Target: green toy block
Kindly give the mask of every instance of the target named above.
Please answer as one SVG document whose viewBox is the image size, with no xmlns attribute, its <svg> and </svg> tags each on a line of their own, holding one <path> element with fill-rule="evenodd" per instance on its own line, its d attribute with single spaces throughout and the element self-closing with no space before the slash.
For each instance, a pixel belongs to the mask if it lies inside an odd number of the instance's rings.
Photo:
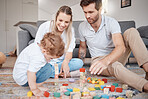
<svg viewBox="0 0 148 99">
<path fill-rule="evenodd" d="M 101 99 L 101 98 L 97 96 L 93 96 L 93 99 Z"/>
<path fill-rule="evenodd" d="M 96 90 L 100 90 L 100 87 L 95 87 Z"/>
<path fill-rule="evenodd" d="M 68 91 L 64 93 L 66 96 L 70 96 L 70 91 Z"/>
<path fill-rule="evenodd" d="M 112 84 L 116 87 L 118 87 L 118 83 L 114 83 Z"/>
<path fill-rule="evenodd" d="M 60 93 L 56 92 L 54 92 L 54 97 L 60 97 Z"/>
</svg>

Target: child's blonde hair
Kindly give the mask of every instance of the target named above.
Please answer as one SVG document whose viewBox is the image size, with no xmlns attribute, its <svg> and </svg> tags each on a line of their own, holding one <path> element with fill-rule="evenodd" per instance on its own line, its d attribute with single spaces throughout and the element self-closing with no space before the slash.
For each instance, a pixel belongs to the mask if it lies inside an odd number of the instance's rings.
<svg viewBox="0 0 148 99">
<path fill-rule="evenodd" d="M 47 54 L 50 55 L 54 56 L 54 55 L 58 57 L 61 57 L 64 53 L 64 43 L 60 36 L 61 35 L 58 35 L 53 32 L 48 32 L 50 33 L 46 33 L 41 41 L 41 43 L 40 43 L 42 47 L 46 50 Z"/>
</svg>

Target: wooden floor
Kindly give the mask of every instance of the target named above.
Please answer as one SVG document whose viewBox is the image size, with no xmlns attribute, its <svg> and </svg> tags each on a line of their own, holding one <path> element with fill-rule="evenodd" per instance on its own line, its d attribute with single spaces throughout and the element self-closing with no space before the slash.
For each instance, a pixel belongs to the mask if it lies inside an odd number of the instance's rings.
<svg viewBox="0 0 148 99">
<path fill-rule="evenodd" d="M 11 56 L 7 57 L 6 62 L 1 66 L 4 67 L 14 67 L 15 62 L 17 57 L 9 57 Z"/>
</svg>

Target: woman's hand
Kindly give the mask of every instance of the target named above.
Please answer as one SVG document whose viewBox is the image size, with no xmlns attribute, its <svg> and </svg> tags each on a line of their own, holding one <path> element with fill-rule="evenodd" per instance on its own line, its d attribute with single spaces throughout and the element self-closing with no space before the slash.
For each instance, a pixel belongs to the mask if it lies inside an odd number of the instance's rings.
<svg viewBox="0 0 148 99">
<path fill-rule="evenodd" d="M 35 89 L 31 90 L 35 96 L 41 96 L 42 97 L 44 92 L 37 88 L 38 89 Z"/>
<path fill-rule="evenodd" d="M 66 76 L 70 75 L 70 71 L 69 73 L 70 69 L 67 61 L 63 61 L 60 72 L 60 75 L 63 71 L 64 73 L 64 78 L 66 78 Z"/>
</svg>

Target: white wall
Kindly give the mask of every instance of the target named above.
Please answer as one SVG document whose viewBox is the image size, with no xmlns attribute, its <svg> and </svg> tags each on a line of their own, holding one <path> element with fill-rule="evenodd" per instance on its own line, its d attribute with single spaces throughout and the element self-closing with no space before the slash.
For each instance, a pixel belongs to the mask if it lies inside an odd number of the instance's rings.
<svg viewBox="0 0 148 99">
<path fill-rule="evenodd" d="M 107 15 L 111 16 L 112 17 L 113 17 L 119 21 L 123 21 L 127 20 L 125 21 L 134 20 L 136 23 L 136 27 L 142 26 L 144 25 L 148 25 L 148 14 L 147 12 L 148 8 L 147 3 L 148 5 L 148 0 L 131 0 L 132 2 L 131 1 L 131 5 L 130 7 L 122 8 L 121 7 L 121 0 L 108 0 L 108 10 Z M 85 20 L 84 14 L 81 7 L 80 8 L 79 4 L 77 4 L 71 7 L 73 11 L 73 20 Z"/>
<path fill-rule="evenodd" d="M 38 8 L 38 20 L 51 20 L 52 19 L 52 15 L 40 8 Z"/>
<path fill-rule="evenodd" d="M 121 7 L 121 0 L 108 0 L 108 10 L 107 15 L 111 16 L 117 19 L 118 20 L 124 21 L 125 20 L 134 20 L 136 22 L 136 26 L 137 28 L 144 25 L 148 25 L 148 14 L 147 12 L 148 8 L 147 3 L 148 5 L 148 0 L 131 0 L 132 2 L 131 1 L 131 5 L 130 7 L 122 8 Z"/>
</svg>

